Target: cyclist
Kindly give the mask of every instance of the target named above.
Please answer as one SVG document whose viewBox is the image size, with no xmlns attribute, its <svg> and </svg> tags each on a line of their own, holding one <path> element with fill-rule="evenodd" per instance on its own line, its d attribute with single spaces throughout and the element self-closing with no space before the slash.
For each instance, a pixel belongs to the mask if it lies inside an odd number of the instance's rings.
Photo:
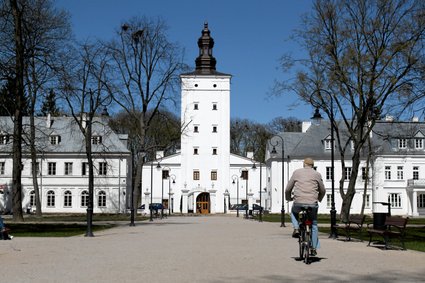
<svg viewBox="0 0 425 283">
<path fill-rule="evenodd" d="M 298 238 L 299 234 L 299 230 L 298 215 L 301 210 L 301 207 L 312 207 L 311 216 L 313 221 L 312 230 L 312 255 L 317 255 L 316 249 L 320 247 L 319 246 L 317 220 L 318 204 L 323 198 L 326 192 L 323 182 L 321 174 L 314 169 L 314 160 L 310 158 L 305 158 L 302 168 L 295 170 L 285 189 L 285 195 L 287 200 L 294 201 L 291 211 L 291 220 L 294 230 L 292 237 Z"/>
</svg>

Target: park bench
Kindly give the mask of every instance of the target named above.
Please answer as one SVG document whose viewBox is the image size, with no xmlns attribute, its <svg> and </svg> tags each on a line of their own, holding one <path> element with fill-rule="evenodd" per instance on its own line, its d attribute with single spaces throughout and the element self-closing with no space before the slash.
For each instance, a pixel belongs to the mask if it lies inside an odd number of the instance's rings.
<svg viewBox="0 0 425 283">
<path fill-rule="evenodd" d="M 334 225 L 333 227 L 338 231 L 343 231 L 345 235 L 346 239 L 346 241 L 351 241 L 352 233 L 357 233 L 357 237 L 361 240 L 361 235 L 362 229 L 366 216 L 364 215 L 350 215 L 348 222 Z"/>
<path fill-rule="evenodd" d="M 385 249 L 388 249 L 391 238 L 398 238 L 401 244 L 403 250 L 405 250 L 405 246 L 404 241 L 406 229 L 408 218 L 397 217 L 387 216 L 384 225 L 384 229 L 380 229 L 368 228 L 367 231 L 369 235 L 369 241 L 368 246 L 370 246 L 372 239 L 373 235 L 379 235 L 383 237 L 385 246 Z"/>
</svg>

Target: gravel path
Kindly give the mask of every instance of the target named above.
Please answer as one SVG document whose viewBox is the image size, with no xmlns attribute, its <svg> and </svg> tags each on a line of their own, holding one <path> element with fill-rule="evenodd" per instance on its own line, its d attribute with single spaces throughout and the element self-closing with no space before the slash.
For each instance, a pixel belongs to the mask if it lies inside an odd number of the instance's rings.
<svg viewBox="0 0 425 283">
<path fill-rule="evenodd" d="M 384 250 L 367 246 L 366 242 L 350 242 L 328 239 L 326 235 L 320 235 L 321 247 L 318 252 L 317 260 L 308 265 L 296 260 L 298 255 L 297 241 L 291 238 L 292 227 L 281 228 L 278 223 L 258 222 L 232 216 L 206 216 L 204 217 L 171 217 L 166 219 L 136 223 L 135 228 L 126 225 L 95 233 L 95 237 L 89 238 L 82 236 L 67 238 L 15 238 L 10 241 L 0 241 L 0 282 L 153 282 L 157 283 L 166 282 L 286 282 L 292 280 L 299 282 L 309 281 L 330 282 L 422 282 L 425 270 L 425 253 L 412 251 Z"/>
</svg>

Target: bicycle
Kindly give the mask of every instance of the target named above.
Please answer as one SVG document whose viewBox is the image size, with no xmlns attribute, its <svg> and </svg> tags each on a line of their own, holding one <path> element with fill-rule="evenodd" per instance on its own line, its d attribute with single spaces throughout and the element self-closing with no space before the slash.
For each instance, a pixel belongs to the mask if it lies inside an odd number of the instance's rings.
<svg viewBox="0 0 425 283">
<path fill-rule="evenodd" d="M 312 225 L 313 223 L 311 215 L 312 207 L 302 207 L 299 213 L 299 251 L 300 259 L 304 261 L 304 263 L 309 264 L 311 263 L 310 258 L 312 249 Z"/>
</svg>

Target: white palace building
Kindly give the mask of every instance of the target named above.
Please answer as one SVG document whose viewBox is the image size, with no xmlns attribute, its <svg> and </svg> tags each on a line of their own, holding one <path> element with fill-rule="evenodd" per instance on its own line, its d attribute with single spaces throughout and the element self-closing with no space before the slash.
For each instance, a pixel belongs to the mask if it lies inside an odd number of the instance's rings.
<svg viewBox="0 0 425 283">
<path fill-rule="evenodd" d="M 164 156 L 162 152 L 157 152 L 155 160 L 145 163 L 142 174 L 142 190 L 141 203 L 146 208 L 152 203 L 163 203 L 168 213 L 182 213 L 211 214 L 236 213 L 232 206 L 239 203 L 247 204 L 250 210 L 256 203 L 272 213 L 281 213 L 282 205 L 287 213 L 292 205 L 284 199 L 282 192 L 294 170 L 300 168 L 305 157 L 314 158 L 316 170 L 322 174 L 327 193 L 319 208 L 319 213 L 329 213 L 331 206 L 331 135 L 329 121 L 324 121 L 318 125 L 304 121 L 301 132 L 285 132 L 271 138 L 267 143 L 265 163 L 260 163 L 253 159 L 252 152 L 243 157 L 230 153 L 230 97 L 231 75 L 216 71 L 216 59 L 212 56 L 214 43 L 206 23 L 198 41 L 199 55 L 196 59 L 196 68 L 192 73 L 181 74 L 181 150 L 172 155 Z M 365 202 L 364 213 L 386 212 L 388 208 L 381 203 L 390 203 L 392 215 L 425 216 L 425 124 L 417 119 L 407 122 L 397 122 L 389 119 L 377 122 L 371 137 L 374 152 L 370 166 L 371 179 L 365 180 L 363 173 L 366 167 L 366 150 L 362 158 L 360 175 L 357 179 L 356 192 L 350 213 L 360 213 L 364 198 Z M 87 207 L 88 185 L 83 139 L 71 117 L 37 117 L 36 122 L 38 135 L 37 139 L 43 153 L 38 159 L 39 172 L 37 177 L 40 189 L 43 212 L 85 212 Z M 126 136 L 114 134 L 108 126 L 106 117 L 98 117 L 92 142 L 96 156 L 94 212 L 121 213 L 127 211 L 131 189 L 130 153 L 126 146 Z M 10 117 L 0 117 L 0 210 L 7 211 L 11 208 L 12 159 L 10 138 L 13 124 Z M 339 191 L 339 181 L 343 176 L 345 190 L 351 175 L 351 153 L 346 154 L 346 168 L 342 175 L 338 153 L 335 149 L 335 206 L 338 214 L 342 203 Z M 23 192 L 23 207 L 34 206 L 34 194 L 29 155 L 24 155 L 22 176 Z"/>
</svg>

